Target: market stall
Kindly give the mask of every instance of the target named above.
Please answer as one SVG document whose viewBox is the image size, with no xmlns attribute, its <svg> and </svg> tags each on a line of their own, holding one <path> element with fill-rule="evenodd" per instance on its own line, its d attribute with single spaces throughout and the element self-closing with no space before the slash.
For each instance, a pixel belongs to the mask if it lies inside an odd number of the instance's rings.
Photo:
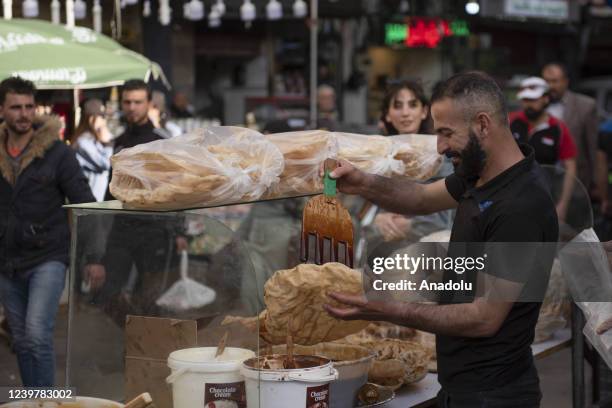
<svg viewBox="0 0 612 408">
<path fill-rule="evenodd" d="M 206 383 L 233 384 L 244 376 L 247 400 L 268 401 L 266 381 L 283 381 L 293 375 L 282 370 L 299 369 L 301 363 L 291 363 L 291 343 L 317 373 L 298 394 L 333 398 L 350 387 L 353 398 L 367 380 L 374 384 L 375 390 L 363 389 L 370 403 L 387 401 L 389 407 L 430 404 L 438 390 L 432 336 L 414 330 L 386 324 L 371 324 L 361 321 L 346 322 L 331 318 L 322 308 L 331 289 L 360 293 L 365 277 L 358 269 L 365 267 L 368 256 L 356 260 L 355 269 L 339 264 L 312 265 L 300 263 L 299 238 L 305 197 L 321 192 L 322 186 L 319 170 L 328 157 L 342 157 L 371 172 L 421 180 L 432 177 L 440 163 L 433 136 L 386 138 L 315 131 L 265 136 L 240 128 L 210 128 L 204 131 L 123 151 L 113 158 L 115 173 L 111 190 L 123 202 L 71 205 L 73 224 L 70 313 L 66 383 L 88 395 L 124 401 L 148 390 L 159 407 L 180 407 L 165 383 L 174 384 L 186 371 L 184 357 L 169 357 L 183 348 L 204 347 L 208 352 L 226 347 L 253 353 L 249 363 L 235 365 L 229 381 L 212 374 Z M 570 337 L 563 319 L 564 293 L 547 293 L 533 352 L 538 359 L 569 345 Z M 434 251 L 448 243 L 448 231 L 433 230 L 419 245 L 431 244 Z M 105 266 L 104 284 L 93 288 L 86 272 L 91 263 Z M 562 282 L 563 267 L 553 267 L 554 282 Z M 111 225 L 109 236 L 101 235 L 100 225 Z M 206 367 L 215 357 L 198 355 Z M 186 252 L 176 246 L 180 239 L 188 241 Z M 346 408 L 354 406 L 348 397 L 343 399 Z M 360 230 L 359 216 L 355 216 L 355 230 Z M 206 376 L 217 370 L 204 369 Z M 572 226 L 583 227 L 580 219 Z"/>
</svg>

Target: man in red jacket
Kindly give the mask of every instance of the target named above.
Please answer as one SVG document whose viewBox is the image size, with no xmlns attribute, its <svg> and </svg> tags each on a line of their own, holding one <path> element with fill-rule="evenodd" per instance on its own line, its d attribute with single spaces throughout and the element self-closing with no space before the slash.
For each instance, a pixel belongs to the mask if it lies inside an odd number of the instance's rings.
<svg viewBox="0 0 612 408">
<path fill-rule="evenodd" d="M 576 160 L 577 150 L 573 138 L 564 122 L 547 112 L 546 108 L 549 104 L 549 87 L 544 79 L 537 77 L 531 77 L 522 81 L 520 90 L 516 97 L 521 100 L 522 110 L 510 114 L 510 129 L 517 142 L 531 145 L 534 149 L 536 161 L 540 164 L 551 165 L 562 164 L 565 170 L 565 175 L 560 197 L 556 205 L 557 213 L 560 220 L 565 220 L 576 174 Z"/>
</svg>

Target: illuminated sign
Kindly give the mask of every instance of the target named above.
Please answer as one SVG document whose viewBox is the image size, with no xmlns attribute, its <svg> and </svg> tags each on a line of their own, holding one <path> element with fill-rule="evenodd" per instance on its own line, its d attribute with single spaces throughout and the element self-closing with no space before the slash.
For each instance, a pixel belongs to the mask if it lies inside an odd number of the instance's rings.
<svg viewBox="0 0 612 408">
<path fill-rule="evenodd" d="M 505 0 L 504 7 L 505 14 L 512 16 L 524 17 L 547 18 L 565 20 L 569 17 L 569 2 L 566 0 Z"/>
<path fill-rule="evenodd" d="M 385 29 L 385 43 L 389 45 L 395 45 L 402 44 L 408 47 L 420 47 L 435 48 L 443 38 L 453 36 L 469 36 L 470 32 L 467 22 L 463 20 L 449 20 L 437 18 L 425 18 L 418 17 L 408 19 L 408 24 L 400 24 L 394 23 L 386 24 Z"/>
</svg>

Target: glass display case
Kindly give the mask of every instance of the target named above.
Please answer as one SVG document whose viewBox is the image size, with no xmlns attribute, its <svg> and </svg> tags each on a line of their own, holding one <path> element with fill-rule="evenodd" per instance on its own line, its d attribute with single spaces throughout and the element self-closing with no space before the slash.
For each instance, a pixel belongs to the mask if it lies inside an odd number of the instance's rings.
<svg viewBox="0 0 612 408">
<path fill-rule="evenodd" d="M 197 347 L 216 346 L 225 334 L 229 333 L 227 346 L 259 350 L 257 330 L 251 331 L 236 325 L 221 326 L 223 319 L 228 316 L 257 316 L 263 308 L 263 286 L 274 271 L 297 265 L 302 208 L 305 198 L 298 198 L 174 212 L 149 212 L 124 209 L 119 201 L 70 205 L 73 234 L 71 251 L 68 337 L 67 344 L 66 383 L 77 388 L 79 394 L 121 401 L 129 397 L 126 393 L 126 361 L 129 356 L 126 322 L 126 316 L 142 316 L 196 321 L 197 325 Z"/>
<path fill-rule="evenodd" d="M 303 206 L 309 197 L 294 197 L 283 199 L 181 211 L 151 212 L 125 209 L 119 201 L 87 204 L 70 205 L 73 235 L 71 251 L 69 313 L 67 351 L 66 384 L 76 387 L 79 394 L 122 401 L 132 397 L 134 367 L 130 366 L 131 357 L 154 364 L 166 375 L 170 374 L 166 357 L 146 355 L 137 351 L 155 342 L 157 349 L 167 346 L 154 331 L 130 333 L 129 325 L 140 325 L 132 320 L 137 316 L 195 321 L 197 326 L 197 347 L 216 347 L 222 337 L 228 332 L 227 346 L 257 351 L 262 347 L 257 331 L 236 324 L 222 325 L 227 316 L 254 317 L 264 309 L 264 284 L 277 271 L 299 265 L 300 233 Z M 355 267 L 359 269 L 368 259 L 368 247 L 384 252 L 401 246 L 402 240 L 389 244 L 374 225 L 378 209 L 355 197 L 341 197 L 354 218 L 356 250 Z M 427 233 L 447 229 L 453 218 L 437 216 L 432 220 L 417 224 L 402 242 L 415 241 Z M 143 375 L 153 376 L 154 368 L 150 364 Z M 142 343 L 136 346 L 130 336 Z"/>
</svg>

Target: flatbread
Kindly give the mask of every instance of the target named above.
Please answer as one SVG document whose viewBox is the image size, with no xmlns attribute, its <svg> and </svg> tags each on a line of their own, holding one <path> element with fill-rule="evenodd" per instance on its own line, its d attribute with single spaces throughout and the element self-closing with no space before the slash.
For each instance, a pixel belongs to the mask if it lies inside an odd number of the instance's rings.
<svg viewBox="0 0 612 408">
<path fill-rule="evenodd" d="M 395 150 L 395 159 L 400 160 L 404 163 L 404 176 L 411 179 L 419 181 L 427 181 L 436 175 L 439 171 L 442 165 L 443 157 L 437 153 L 436 138 L 434 135 L 428 135 L 413 134 L 409 135 L 400 135 L 390 137 L 393 141 Z"/>
<path fill-rule="evenodd" d="M 264 289 L 264 301 L 267 308 L 256 318 L 245 318 L 227 317 L 222 324 L 241 323 L 252 328 L 259 322 L 259 335 L 270 344 L 285 344 L 288 330 L 292 332 L 294 344 L 311 345 L 336 340 L 360 331 L 369 324 L 365 321 L 346 321 L 333 318 L 323 308 L 323 304 L 339 305 L 328 297 L 327 293 L 335 291 L 352 294 L 363 294 L 361 273 L 339 263 L 328 263 L 323 265 L 303 264 L 291 269 L 277 271 L 266 283 Z"/>
<path fill-rule="evenodd" d="M 362 345 L 376 353 L 375 361 L 383 365 L 387 364 L 389 371 L 391 366 L 397 366 L 397 363 L 385 363 L 389 360 L 395 361 L 398 360 L 404 364 L 404 371 L 402 379 L 402 384 L 410 384 L 419 381 L 424 378 L 428 371 L 428 365 L 430 357 L 430 352 L 424 347 L 418 343 L 414 342 L 395 339 L 386 339 Z M 380 381 L 385 382 L 385 371 L 381 370 L 383 377 L 378 377 L 369 378 L 373 382 Z"/>
<path fill-rule="evenodd" d="M 279 182 L 270 188 L 266 196 L 270 198 L 280 197 L 298 194 L 311 194 L 321 192 L 323 187 L 319 171 L 320 166 L 326 159 L 334 156 L 336 152 L 335 142 L 329 132 L 320 130 L 291 132 L 266 135 L 266 139 L 274 144 L 280 151 L 284 158 L 284 169 L 280 176 Z"/>
<path fill-rule="evenodd" d="M 261 134 L 255 134 L 247 129 L 228 127 L 212 127 L 203 131 L 179 136 L 171 139 L 161 140 L 124 149 L 112 157 L 113 176 L 110 186 L 111 193 L 127 207 L 149 209 L 178 209 L 259 199 L 272 184 L 276 183 L 283 169 L 284 162 L 281 152 L 271 143 L 265 140 Z"/>
</svg>

